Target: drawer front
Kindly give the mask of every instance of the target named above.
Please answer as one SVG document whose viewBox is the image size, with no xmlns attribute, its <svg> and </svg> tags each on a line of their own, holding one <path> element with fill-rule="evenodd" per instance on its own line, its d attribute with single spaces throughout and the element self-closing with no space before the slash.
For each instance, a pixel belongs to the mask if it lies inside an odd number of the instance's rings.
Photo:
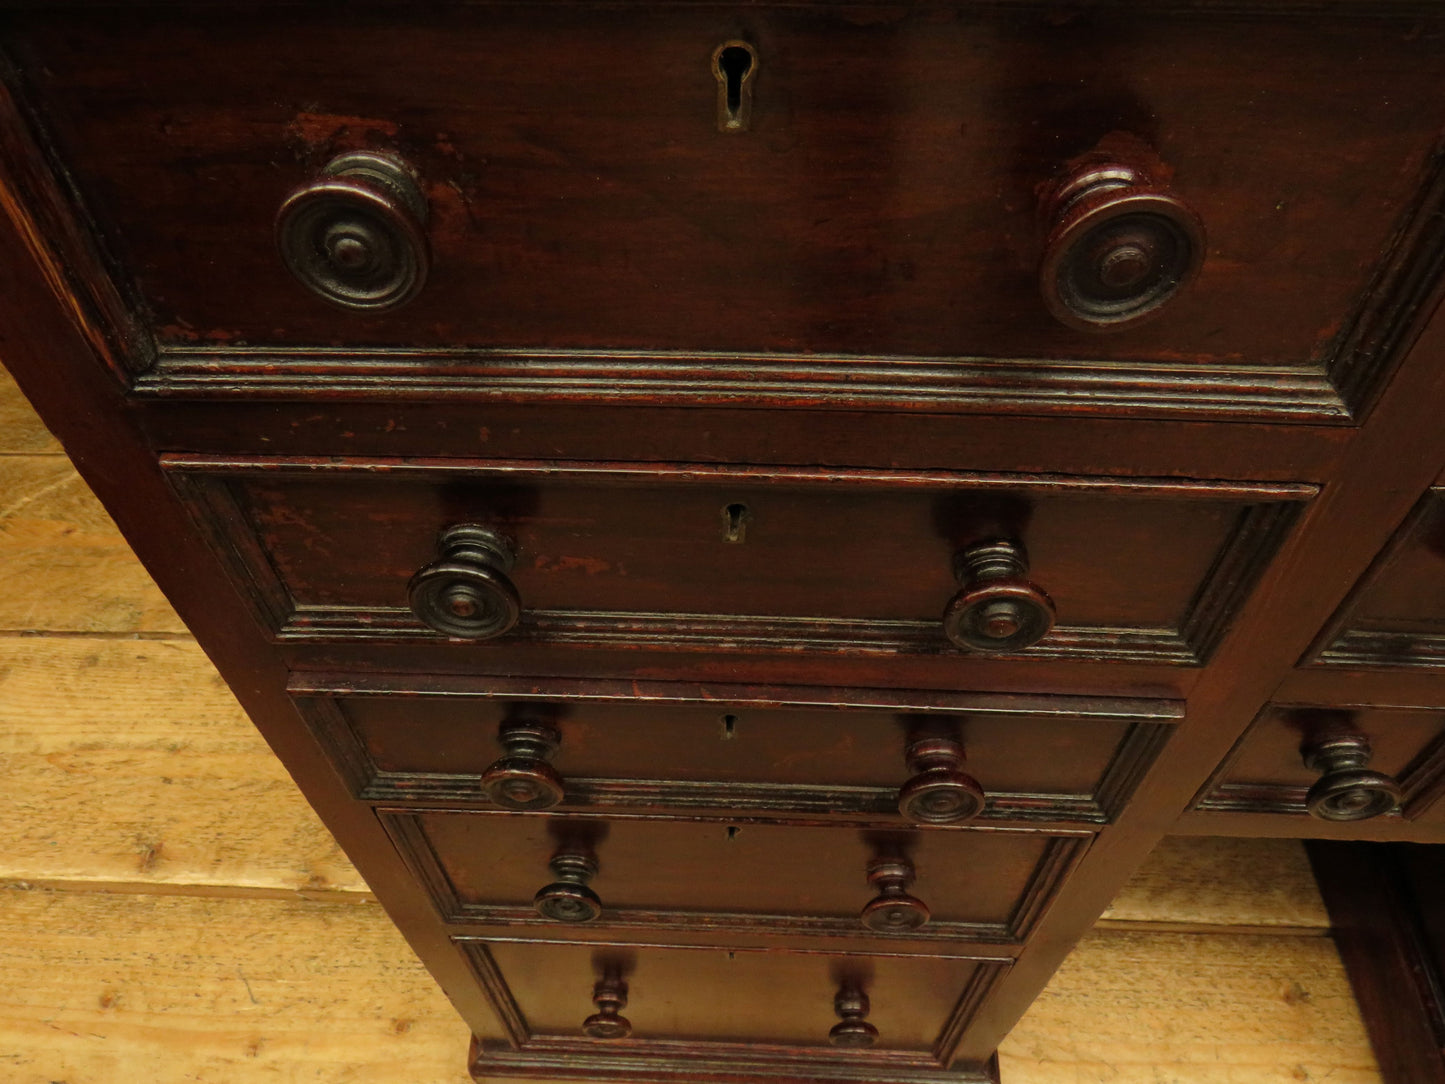
<svg viewBox="0 0 1445 1084">
<path fill-rule="evenodd" d="M 1263 712 L 1207 786 L 1195 807 L 1201 811 L 1285 814 L 1300 819 L 1305 835 L 1310 815 L 1318 822 L 1336 824 L 1405 818 L 1412 821 L 1428 810 L 1445 790 L 1445 711 L 1394 707 L 1329 708 L 1276 705 Z"/>
<path fill-rule="evenodd" d="M 836 936 L 886 935 L 1005 944 L 1020 943 L 1088 845 L 1089 833 L 1054 834 L 1025 830 L 971 828 L 891 831 L 717 820 L 678 821 L 658 818 L 558 816 L 391 809 L 381 815 L 397 846 L 448 922 L 494 922 L 566 929 L 592 923 L 614 928 L 698 930 Z"/>
<path fill-rule="evenodd" d="M 1117 813 L 1183 714 L 1180 705 L 1168 701 L 992 696 L 976 694 L 686 685 L 644 681 L 571 683 L 513 678 L 477 680 L 300 675 L 292 679 L 292 691 L 309 723 L 347 773 L 353 793 L 369 801 L 483 802 L 514 810 L 611 808 L 722 809 L 954 823 L 970 819 L 1102 823 Z M 949 793 L 961 799 L 937 805 Z"/>
<path fill-rule="evenodd" d="M 1285 533 L 1311 486 L 771 468 L 745 470 L 613 464 L 582 466 L 446 461 L 406 464 L 349 460 L 208 460 L 172 456 L 165 462 L 277 634 L 288 640 L 442 640 L 437 628 L 473 639 L 575 645 L 620 644 L 667 649 L 1017 655 L 1195 665 L 1207 658 Z M 437 599 L 452 591 L 488 621 L 508 608 L 516 625 L 457 628 Z M 469 549 L 455 540 L 474 536 L 494 540 Z"/>
<path fill-rule="evenodd" d="M 869 1079 L 899 1079 L 947 1065 L 957 1042 L 1007 961 L 950 956 L 896 957 L 654 945 L 585 946 L 544 942 L 526 943 L 489 936 L 456 940 L 506 1024 L 509 1043 L 484 1044 L 479 1063 L 500 1073 L 511 1058 L 522 1064 L 551 1055 L 565 1056 L 569 1064 L 628 1066 L 639 1072 L 651 1057 L 688 1052 L 695 1079 L 717 1073 L 730 1059 L 751 1057 L 754 1061 L 793 1062 L 794 1079 L 828 1080 L 874 1069 Z M 847 1013 L 876 1031 L 871 1047 L 834 1045 L 829 1036 L 845 1020 L 835 1005 L 841 991 L 866 999 L 866 1013 Z M 624 1019 L 611 1031 L 627 1033 L 614 1039 L 593 1038 L 583 1026 L 598 1015 Z"/>
<path fill-rule="evenodd" d="M 856 399 L 917 405 L 1006 401 L 1060 409 L 1183 410 L 1342 414 L 1332 374 L 1387 368 L 1369 340 L 1366 313 L 1395 321 L 1413 283 L 1407 269 L 1439 202 L 1429 190 L 1445 62 L 1433 20 L 1379 17 L 1366 2 L 1305 14 L 1264 2 L 1207 18 L 1109 8 L 1058 16 L 1055 4 L 788 8 L 491 5 L 359 13 L 342 24 L 318 13 L 175 13 L 12 16 L 5 43 L 81 190 L 135 275 L 162 346 L 207 357 L 181 372 L 217 393 L 241 383 L 322 393 L 338 386 L 504 389 L 511 394 Z M 1150 176 L 1203 222 L 1198 279 L 1149 324 L 1101 337 L 1052 319 L 1039 282 L 1061 224 L 1039 198 L 1099 154 L 1112 163 L 1142 156 Z M 278 257 L 272 227 L 283 201 L 339 155 L 359 149 L 397 156 L 416 170 L 431 271 L 420 293 L 395 311 L 342 314 L 295 283 Z M 718 130 L 730 91 L 713 57 L 734 39 L 752 48 L 746 122 Z M 295 346 L 420 349 L 408 359 L 379 356 L 386 378 L 326 356 L 248 358 L 249 348 Z M 461 377 L 445 350 L 485 347 Z M 208 57 L 204 94 L 196 90 L 194 57 Z M 691 355 L 727 351 L 710 364 Z"/>
<path fill-rule="evenodd" d="M 1303 664 L 1316 668 L 1345 669 L 1409 668 L 1423 673 L 1445 673 L 1445 486 L 1430 489 L 1398 530 L 1388 546 L 1353 591 Z"/>
</svg>

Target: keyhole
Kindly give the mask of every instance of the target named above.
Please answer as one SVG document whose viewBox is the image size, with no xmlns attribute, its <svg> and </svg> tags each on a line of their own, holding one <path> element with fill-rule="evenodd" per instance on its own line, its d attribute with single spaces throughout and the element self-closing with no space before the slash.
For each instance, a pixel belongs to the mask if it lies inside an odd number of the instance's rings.
<svg viewBox="0 0 1445 1084">
<path fill-rule="evenodd" d="M 718 116 L 719 130 L 727 132 L 746 131 L 750 124 L 751 114 L 752 84 L 757 70 L 757 55 L 753 47 L 746 42 L 734 40 L 723 43 L 713 53 L 713 71 L 719 85 Z"/>
<path fill-rule="evenodd" d="M 724 74 L 726 90 L 726 106 L 731 118 L 735 118 L 741 107 L 742 93 L 742 84 L 752 65 L 752 57 L 747 49 L 739 46 L 730 46 L 725 48 L 719 58 L 719 66 Z"/>
<path fill-rule="evenodd" d="M 726 829 L 726 840 L 730 842 L 736 840 L 741 831 L 740 827 L 733 825 L 729 825 Z"/>
<path fill-rule="evenodd" d="M 735 736 L 738 717 L 732 714 L 726 714 L 722 716 L 722 740 L 732 740 Z"/>
<path fill-rule="evenodd" d="M 723 508 L 724 530 L 723 541 L 727 543 L 744 543 L 748 523 L 752 516 L 746 504 L 741 503 L 732 503 Z"/>
</svg>

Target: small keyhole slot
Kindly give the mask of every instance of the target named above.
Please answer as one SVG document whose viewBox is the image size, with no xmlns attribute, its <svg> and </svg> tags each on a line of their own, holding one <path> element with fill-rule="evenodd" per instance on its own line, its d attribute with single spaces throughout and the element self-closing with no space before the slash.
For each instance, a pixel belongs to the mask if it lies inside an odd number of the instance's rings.
<svg viewBox="0 0 1445 1084">
<path fill-rule="evenodd" d="M 721 734 L 722 740 L 731 740 L 735 738 L 736 734 L 736 727 L 738 720 L 738 716 L 731 714 L 724 714 L 721 719 L 722 725 L 722 730 Z"/>
<path fill-rule="evenodd" d="M 744 543 L 748 523 L 752 517 L 747 505 L 740 503 L 733 503 L 726 506 L 723 510 L 724 530 L 723 541 L 727 543 Z"/>
<path fill-rule="evenodd" d="M 726 841 L 731 842 L 736 840 L 741 831 L 741 827 L 734 825 L 729 825 L 726 829 Z"/>
<path fill-rule="evenodd" d="M 718 83 L 718 128 L 725 132 L 739 132 L 747 130 L 751 122 L 752 86 L 757 70 L 757 54 L 752 45 L 742 41 L 726 41 L 713 52 L 713 71 Z"/>
</svg>

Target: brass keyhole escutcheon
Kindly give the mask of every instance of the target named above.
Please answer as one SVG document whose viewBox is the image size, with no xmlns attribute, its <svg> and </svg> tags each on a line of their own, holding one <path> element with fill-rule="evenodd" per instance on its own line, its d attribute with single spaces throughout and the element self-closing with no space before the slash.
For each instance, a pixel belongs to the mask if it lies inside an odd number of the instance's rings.
<svg viewBox="0 0 1445 1084">
<path fill-rule="evenodd" d="M 742 132 L 749 129 L 751 122 L 753 86 L 758 66 L 757 54 L 752 44 L 739 40 L 731 40 L 723 43 L 714 50 L 712 57 L 712 71 L 718 83 L 717 121 L 719 130 L 725 132 Z"/>
</svg>

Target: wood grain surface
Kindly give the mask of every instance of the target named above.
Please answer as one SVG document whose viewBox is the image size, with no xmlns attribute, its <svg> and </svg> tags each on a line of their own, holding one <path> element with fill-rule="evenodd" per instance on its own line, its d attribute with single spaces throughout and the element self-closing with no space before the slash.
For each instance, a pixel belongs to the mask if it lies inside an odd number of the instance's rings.
<svg viewBox="0 0 1445 1084">
<path fill-rule="evenodd" d="M 866 22 L 826 7 L 750 11 L 573 9 L 565 19 L 525 4 L 359 15 L 340 25 L 314 13 L 15 16 L 8 45 L 76 182 L 133 268 L 164 343 L 215 345 L 326 343 L 874 353 L 1128 359 L 1301 367 L 1320 358 L 1368 285 L 1382 247 L 1417 189 L 1439 122 L 1440 56 L 1430 31 L 1410 23 L 1278 19 L 1134 20 L 1117 10 L 1052 15 L 992 9 L 953 19 L 903 6 Z M 1167 319 L 1125 338 L 1086 341 L 1044 317 L 1035 280 L 1037 185 L 1117 131 L 1141 132 L 1208 229 L 1212 264 Z M 428 229 L 437 267 L 425 291 L 402 311 L 339 323 L 281 270 L 267 229 L 276 205 L 335 152 L 380 145 L 418 169 L 430 206 Z M 709 51 L 742 30 L 760 54 L 752 138 L 719 137 Z M 205 97 L 193 97 L 195 54 L 211 57 Z M 1390 162 L 1389 170 L 1342 170 L 1340 161 Z"/>
<path fill-rule="evenodd" d="M 1184 935 L 1109 931 L 1085 937 L 1001 1048 L 1002 1079 L 1009 1084 L 1290 1084 L 1313 1081 L 1335 1084 L 1376 1084 L 1380 1079 L 1338 955 L 1329 939 L 1206 934 Z"/>
<path fill-rule="evenodd" d="M 1255 928 L 1283 935 L 1289 933 L 1323 934 L 1330 925 L 1301 841 L 1284 839 L 1239 839 L 1215 837 L 1166 837 L 1120 892 L 1100 921 L 1100 927 L 1140 929 L 1141 924 L 1187 929 L 1228 928 L 1238 933 Z"/>
<path fill-rule="evenodd" d="M 29 632 L 144 633 L 184 634 L 184 626 L 131 552 L 107 514 L 64 457 L 52 455 L 0 455 L 0 565 L 5 571 L 7 589 L 0 593 L 0 630 Z"/>
<path fill-rule="evenodd" d="M 467 1034 L 442 994 L 379 908 L 313 902 L 94 894 L 11 889 L 0 893 L 0 964 L 5 990 L 0 1007 L 0 1077 L 15 1084 L 164 1084 L 261 1081 L 342 1084 L 464 1084 Z"/>
<path fill-rule="evenodd" d="M 194 642 L 0 636 L 0 768 L 7 782 L 0 790 L 0 818 L 10 827 L 0 855 L 0 879 L 251 888 L 301 892 L 362 892 L 366 888 Z"/>
<path fill-rule="evenodd" d="M 378 907 L 294 901 L 112 895 L 12 889 L 0 893 L 0 989 L 0 1074 L 17 1084 L 152 1084 L 266 1081 L 329 1084 L 463 1084 L 464 1033 L 443 997 Z M 1333 1084 L 1375 1084 L 1379 1079 L 1337 955 L 1326 938 L 1100 932 L 1084 940 L 1001 1050 L 1007 1084 L 1287 1084 L 1328 1080 Z"/>
</svg>

